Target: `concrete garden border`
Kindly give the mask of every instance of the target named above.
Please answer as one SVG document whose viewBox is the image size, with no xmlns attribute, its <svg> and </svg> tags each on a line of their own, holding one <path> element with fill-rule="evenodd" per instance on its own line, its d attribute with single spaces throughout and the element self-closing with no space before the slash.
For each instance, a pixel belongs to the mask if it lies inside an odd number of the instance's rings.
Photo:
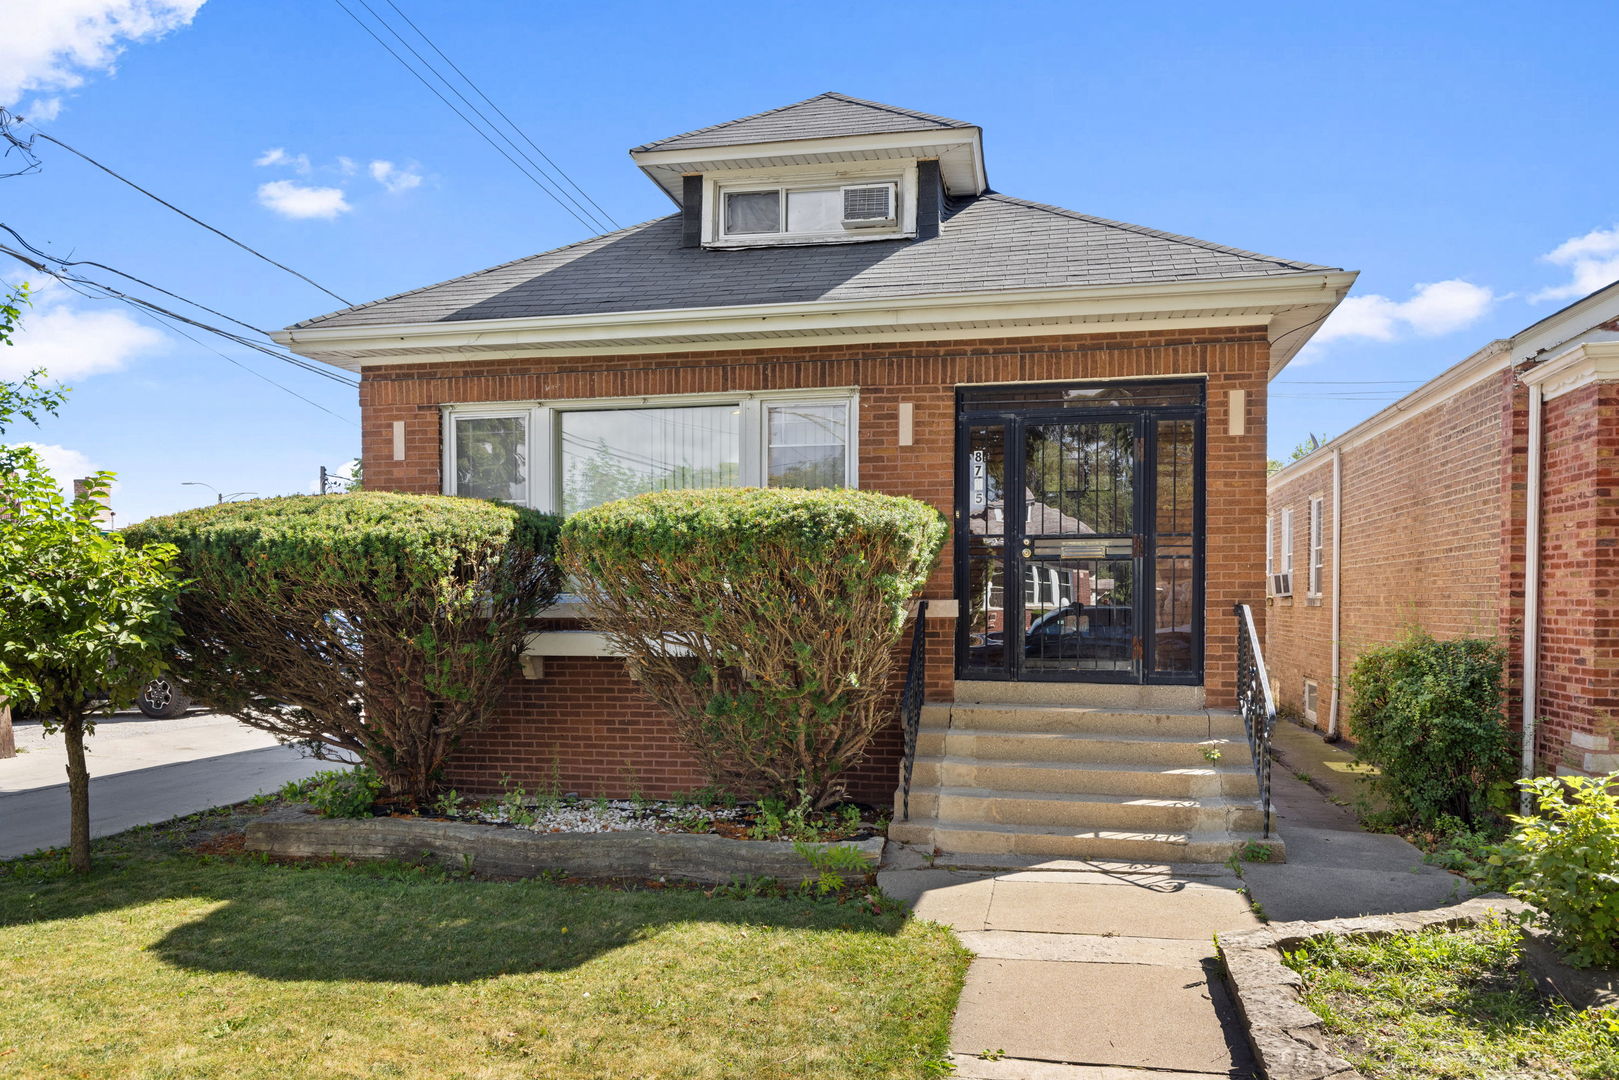
<svg viewBox="0 0 1619 1080">
<path fill-rule="evenodd" d="M 1220 937 L 1217 947 L 1266 1080 L 1361 1080 L 1362 1074 L 1329 1050 L 1321 1018 L 1302 1003 L 1303 977 L 1283 964 L 1280 953 L 1298 949 L 1308 940 L 1328 935 L 1377 939 L 1397 933 L 1469 926 L 1499 914 L 1511 915 L 1529 908 L 1523 902 L 1498 894 L 1490 894 L 1453 905 L 1432 910 L 1348 919 L 1279 923 Z"/>
<path fill-rule="evenodd" d="M 296 808 L 268 815 L 246 826 L 245 850 L 286 857 L 334 856 L 355 859 L 424 859 L 458 870 L 470 864 L 474 871 L 521 878 L 551 871 L 598 879 L 662 879 L 715 885 L 746 877 L 770 877 L 791 885 L 818 876 L 790 842 L 738 840 L 712 835 L 634 831 L 591 833 L 539 833 L 511 827 L 421 818 L 327 819 Z M 875 836 L 862 842 L 812 844 L 820 849 L 846 845 L 860 852 L 875 873 L 885 840 Z"/>
</svg>

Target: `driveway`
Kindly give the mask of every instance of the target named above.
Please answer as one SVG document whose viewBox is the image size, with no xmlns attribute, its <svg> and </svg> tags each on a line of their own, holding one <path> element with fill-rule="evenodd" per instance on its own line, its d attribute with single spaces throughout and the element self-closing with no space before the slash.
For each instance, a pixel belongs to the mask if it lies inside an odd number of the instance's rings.
<svg viewBox="0 0 1619 1080">
<path fill-rule="evenodd" d="M 297 750 L 277 744 L 273 737 L 219 714 L 197 713 L 170 720 L 151 720 L 135 711 L 101 719 L 87 743 L 91 781 L 91 836 L 100 836 L 243 800 L 336 765 L 303 757 Z M 0 859 L 67 844 L 68 810 L 64 747 L 60 735 L 45 735 L 40 723 L 16 722 L 17 757 L 0 761 Z"/>
</svg>

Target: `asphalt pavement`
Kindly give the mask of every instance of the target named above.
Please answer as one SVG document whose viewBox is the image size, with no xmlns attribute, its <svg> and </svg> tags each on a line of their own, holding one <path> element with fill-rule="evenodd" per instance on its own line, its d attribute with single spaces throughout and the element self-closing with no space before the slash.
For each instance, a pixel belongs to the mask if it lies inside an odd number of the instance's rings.
<svg viewBox="0 0 1619 1080">
<path fill-rule="evenodd" d="M 171 720 L 152 720 L 134 712 L 101 719 L 87 743 L 90 776 L 91 836 L 101 836 L 246 799 L 336 765 L 312 759 L 226 716 L 197 712 Z M 46 735 L 40 723 L 16 722 L 18 756 L 0 761 L 0 859 L 66 844 L 69 837 L 65 750 L 60 735 Z"/>
</svg>

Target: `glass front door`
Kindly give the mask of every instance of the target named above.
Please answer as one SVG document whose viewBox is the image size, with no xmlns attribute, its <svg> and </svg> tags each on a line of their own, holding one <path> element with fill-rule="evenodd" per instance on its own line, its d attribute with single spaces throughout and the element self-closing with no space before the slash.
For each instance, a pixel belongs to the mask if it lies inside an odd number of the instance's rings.
<svg viewBox="0 0 1619 1080">
<path fill-rule="evenodd" d="M 1190 683 L 1201 678 L 1201 385 L 1124 383 L 1128 393 L 1097 395 L 1097 386 L 988 389 L 962 392 L 957 548 L 961 619 L 957 669 L 961 678 Z M 1157 397 L 1144 397 L 1142 385 L 1155 386 Z"/>
</svg>

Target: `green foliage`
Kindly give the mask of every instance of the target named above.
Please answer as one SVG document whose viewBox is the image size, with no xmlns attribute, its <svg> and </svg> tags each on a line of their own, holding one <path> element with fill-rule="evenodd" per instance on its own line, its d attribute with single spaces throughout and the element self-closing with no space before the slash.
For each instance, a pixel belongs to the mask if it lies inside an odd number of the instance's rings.
<svg viewBox="0 0 1619 1080">
<path fill-rule="evenodd" d="M 382 790 L 382 784 L 372 771 L 362 765 L 351 768 L 322 771 L 300 781 L 290 781 L 280 790 L 281 797 L 290 801 L 307 801 L 321 816 L 332 818 L 361 819 L 373 816 L 375 803 Z"/>
<path fill-rule="evenodd" d="M 849 874 L 869 875 L 872 867 L 864 854 L 852 846 L 835 844 L 822 846 L 794 840 L 793 850 L 804 859 L 816 873 L 816 878 L 810 884 L 817 896 L 825 896 L 840 892 L 847 886 Z"/>
<path fill-rule="evenodd" d="M 554 556 L 559 524 L 555 517 L 481 500 L 358 491 L 352 494 L 266 499 L 212 506 L 146 521 L 125 531 L 134 544 L 174 544 L 183 572 L 194 581 L 177 608 L 183 631 L 173 672 L 195 699 L 290 741 L 312 742 L 351 751 L 376 772 L 392 795 L 427 803 L 436 791 L 444 761 L 462 735 L 486 723 L 517 662 L 533 612 L 554 602 L 561 581 Z"/>
<path fill-rule="evenodd" d="M 1388 805 L 1392 823 L 1431 826 L 1446 814 L 1470 825 L 1483 819 L 1493 805 L 1503 805 L 1514 766 L 1503 715 L 1501 690 L 1503 650 L 1491 641 L 1468 638 L 1439 641 L 1414 628 L 1396 643 L 1363 652 L 1350 672 L 1351 728 L 1359 743 L 1359 756 L 1380 770 L 1370 781 Z"/>
<path fill-rule="evenodd" d="M 1539 810 L 1539 817 L 1512 817 L 1515 828 L 1490 862 L 1501 867 L 1511 894 L 1535 906 L 1543 924 L 1551 930 L 1570 963 L 1576 966 L 1613 966 L 1619 963 L 1619 799 L 1614 792 L 1619 772 L 1603 777 L 1539 777 L 1518 782 L 1532 796 Z"/>
<path fill-rule="evenodd" d="M 891 698 L 888 682 L 908 600 L 920 590 L 934 565 L 948 529 L 941 513 L 914 500 L 851 490 L 721 489 L 646 494 L 581 511 L 563 529 L 564 562 L 591 606 L 593 623 L 626 655 L 629 674 L 674 717 L 678 730 L 717 784 L 814 808 L 837 800 L 845 773 L 886 721 Z"/>
</svg>

